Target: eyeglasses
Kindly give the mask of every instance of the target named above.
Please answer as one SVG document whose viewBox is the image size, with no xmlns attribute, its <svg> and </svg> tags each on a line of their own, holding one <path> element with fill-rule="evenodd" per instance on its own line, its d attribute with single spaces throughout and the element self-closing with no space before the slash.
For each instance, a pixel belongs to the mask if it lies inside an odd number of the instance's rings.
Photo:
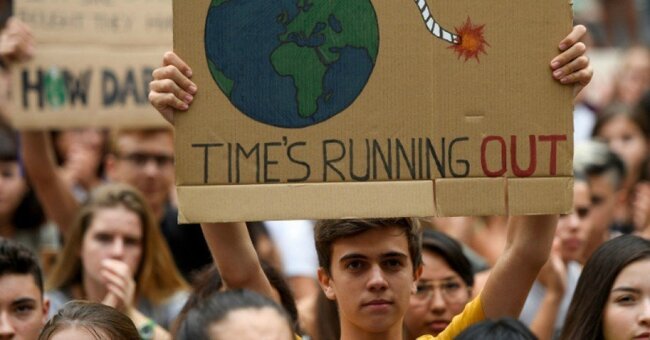
<svg viewBox="0 0 650 340">
<path fill-rule="evenodd" d="M 459 280 L 455 279 L 449 279 L 439 283 L 431 282 L 422 282 L 417 284 L 417 289 L 413 296 L 414 300 L 420 303 L 429 303 L 435 292 L 435 290 L 439 289 L 444 300 L 449 303 L 460 302 L 465 296 L 464 292 L 467 292 L 467 286 Z"/>
<path fill-rule="evenodd" d="M 123 155 L 118 158 L 130 162 L 134 165 L 138 167 L 145 167 L 150 161 L 154 161 L 155 165 L 159 168 L 163 169 L 166 168 L 170 168 L 173 164 L 174 160 L 173 156 L 142 153 L 133 153 L 131 154 Z"/>
</svg>

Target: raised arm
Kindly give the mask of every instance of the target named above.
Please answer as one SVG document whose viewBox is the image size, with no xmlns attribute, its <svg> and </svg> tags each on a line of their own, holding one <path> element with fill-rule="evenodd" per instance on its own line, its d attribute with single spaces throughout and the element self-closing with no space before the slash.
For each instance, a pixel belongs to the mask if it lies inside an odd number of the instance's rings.
<svg viewBox="0 0 650 340">
<path fill-rule="evenodd" d="M 508 222 L 508 240 L 506 249 L 495 265 L 481 294 L 482 303 L 486 318 L 512 317 L 517 318 L 520 313 L 530 289 L 540 270 L 549 257 L 558 219 L 557 215 L 542 215 L 538 216 L 529 216 L 511 217 Z"/>
<path fill-rule="evenodd" d="M 21 134 L 21 152 L 24 165 L 32 186 L 48 217 L 54 221 L 58 226 L 62 234 L 66 235 L 67 231 L 79 209 L 80 205 L 75 198 L 70 187 L 59 174 L 54 158 L 52 144 L 47 132 L 43 131 L 23 131 Z"/>
<path fill-rule="evenodd" d="M 241 222 L 234 223 L 205 223 L 201 225 L 206 240 L 216 265 L 228 289 L 247 289 L 252 290 L 272 298 L 277 301 L 279 300 L 269 281 L 262 270 L 258 256 L 250 239 L 245 223 Z"/>
<path fill-rule="evenodd" d="M 258 256 L 250 239 L 245 223 L 241 222 L 234 223 L 205 223 L 201 224 L 204 236 L 224 282 L 229 289 L 249 289 L 270 297 L 279 300 L 262 270 Z M 153 107 L 167 120 L 173 124 L 173 116 L 174 112 L 187 110 L 197 91 L 197 87 L 190 79 L 192 75 L 192 70 L 182 59 L 172 52 L 166 52 L 163 58 L 163 65 L 153 72 L 153 80 L 150 84 L 149 100 Z"/>
</svg>

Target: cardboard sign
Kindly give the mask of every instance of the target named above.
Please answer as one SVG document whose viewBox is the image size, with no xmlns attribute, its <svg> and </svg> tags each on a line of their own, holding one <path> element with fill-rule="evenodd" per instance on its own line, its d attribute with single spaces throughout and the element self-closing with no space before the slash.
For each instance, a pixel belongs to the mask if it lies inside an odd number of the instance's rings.
<svg viewBox="0 0 650 340">
<path fill-rule="evenodd" d="M 171 48 L 172 16 L 170 0 L 74 0 L 62 1 L 18 0 L 15 5 L 15 15 L 30 26 L 37 42 L 37 53 L 31 62 L 15 66 L 13 72 L 13 119 L 16 126 L 22 128 L 59 128 L 96 125 L 103 126 L 161 126 L 167 124 L 148 103 L 148 84 L 153 70 L 160 65 L 163 53 Z"/>
<path fill-rule="evenodd" d="M 176 115 L 176 157 L 180 220 L 192 222 L 311 218 L 533 214 L 567 212 L 571 207 L 572 169 L 572 87 L 559 85 L 551 76 L 549 61 L 559 53 L 557 45 L 571 30 L 571 7 L 568 0 L 525 1 L 354 0 L 336 1 L 314 0 L 253 1 L 231 0 L 178 0 L 174 2 L 174 50 L 192 67 L 199 90 L 189 112 Z"/>
</svg>

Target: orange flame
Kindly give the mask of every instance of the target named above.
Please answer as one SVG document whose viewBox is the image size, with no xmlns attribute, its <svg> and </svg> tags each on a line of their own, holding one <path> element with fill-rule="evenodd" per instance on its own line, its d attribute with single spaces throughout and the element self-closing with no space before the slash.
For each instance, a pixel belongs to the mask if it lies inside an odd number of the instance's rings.
<svg viewBox="0 0 650 340">
<path fill-rule="evenodd" d="M 466 22 L 460 27 L 455 28 L 456 32 L 459 37 L 459 43 L 448 47 L 448 48 L 452 49 L 458 54 L 458 58 L 465 57 L 465 62 L 471 58 L 475 58 L 479 63 L 479 53 L 487 54 L 484 47 L 490 46 L 484 38 L 484 29 L 485 25 L 473 25 L 469 17 L 468 17 Z"/>
</svg>

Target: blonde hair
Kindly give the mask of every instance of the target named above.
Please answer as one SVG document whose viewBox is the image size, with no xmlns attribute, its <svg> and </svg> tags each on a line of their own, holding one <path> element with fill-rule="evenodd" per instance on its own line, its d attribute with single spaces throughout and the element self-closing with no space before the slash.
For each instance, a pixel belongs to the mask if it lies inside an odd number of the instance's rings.
<svg viewBox="0 0 650 340">
<path fill-rule="evenodd" d="M 139 216 L 143 228 L 142 257 L 135 274 L 137 296 L 142 296 L 154 303 L 160 303 L 179 290 L 186 290 L 188 286 L 176 267 L 168 247 L 160 232 L 151 212 L 140 193 L 128 185 L 122 184 L 107 184 L 99 187 L 92 192 L 88 200 L 79 211 L 65 241 L 65 245 L 46 283 L 46 290 L 62 289 L 81 284 L 83 267 L 79 256 L 84 236 L 93 219 L 96 212 L 104 208 L 123 207 Z"/>
</svg>

